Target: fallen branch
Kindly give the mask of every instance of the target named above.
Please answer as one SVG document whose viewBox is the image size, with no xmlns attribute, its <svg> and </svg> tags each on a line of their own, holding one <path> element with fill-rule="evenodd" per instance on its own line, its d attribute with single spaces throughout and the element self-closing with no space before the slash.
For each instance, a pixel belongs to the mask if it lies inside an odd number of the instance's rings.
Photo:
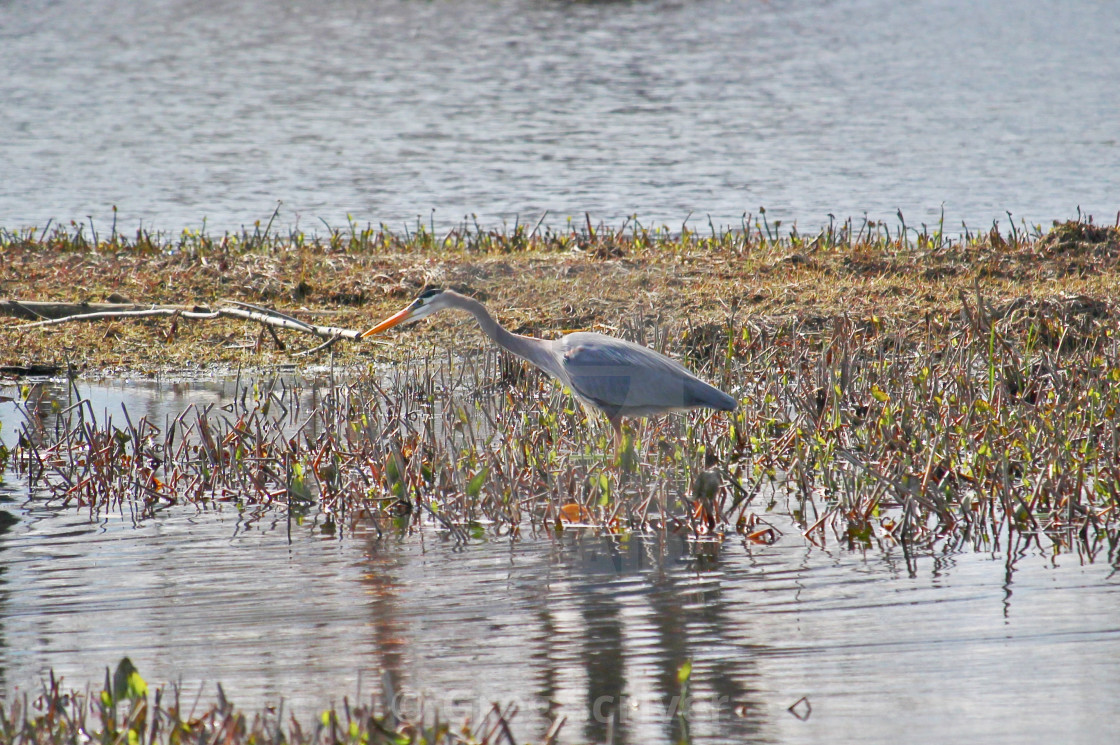
<svg viewBox="0 0 1120 745">
<path fill-rule="evenodd" d="M 89 321 L 124 318 L 129 319 L 162 316 L 173 316 L 177 315 L 194 320 L 212 320 L 223 314 L 219 311 L 186 311 L 172 307 L 149 307 L 141 310 L 124 310 L 85 312 L 80 312 L 64 316 L 58 316 L 35 322 L 9 327 L 18 330 L 23 330 L 40 327 L 51 326 L 76 321 Z"/>
<path fill-rule="evenodd" d="M 242 303 L 211 309 L 201 306 L 152 306 L 107 304 L 101 303 L 49 303 L 9 300 L 0 302 L 0 308 L 20 317 L 37 317 L 45 319 L 12 327 L 19 331 L 77 321 L 91 321 L 111 319 L 128 319 L 163 316 L 176 316 L 189 320 L 211 320 L 220 317 L 234 317 L 261 323 L 270 329 L 281 328 L 308 333 L 329 340 L 345 339 L 356 340 L 360 337 L 361 331 L 307 323 L 276 311 Z"/>
<path fill-rule="evenodd" d="M 155 307 L 188 310 L 201 310 L 194 306 L 155 306 L 151 304 L 121 303 L 91 303 L 87 302 L 73 303 L 34 301 L 24 301 L 9 299 L 0 301 L 0 309 L 10 315 L 21 318 L 36 319 L 57 319 L 77 315 L 104 312 L 147 310 Z"/>
<path fill-rule="evenodd" d="M 323 343 L 313 348 L 295 354 L 296 357 L 312 355 L 330 348 L 334 346 L 342 337 L 338 336 L 334 336 Z"/>
<path fill-rule="evenodd" d="M 312 329 L 310 325 L 291 316 L 287 315 L 275 310 L 238 301 L 228 299 L 228 303 L 250 311 L 254 311 L 278 318 L 282 318 L 304 326 L 309 330 Z"/>
</svg>

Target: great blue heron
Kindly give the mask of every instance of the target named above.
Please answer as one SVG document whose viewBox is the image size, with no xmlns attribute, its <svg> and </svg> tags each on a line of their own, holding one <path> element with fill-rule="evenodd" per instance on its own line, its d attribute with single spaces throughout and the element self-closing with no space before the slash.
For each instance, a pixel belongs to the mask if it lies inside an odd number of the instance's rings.
<svg viewBox="0 0 1120 745">
<path fill-rule="evenodd" d="M 613 427 L 616 445 L 621 442 L 621 418 L 640 417 L 696 408 L 732 411 L 738 405 L 734 398 L 699 379 L 676 361 L 644 346 L 594 332 L 574 332 L 552 341 L 512 333 L 496 322 L 482 303 L 451 290 L 427 289 L 405 308 L 362 334 L 361 338 L 377 334 L 401 323 L 417 321 L 443 309 L 456 308 L 472 314 L 482 329 L 496 344 L 541 369 L 569 388 L 581 402 L 604 413 Z"/>
</svg>

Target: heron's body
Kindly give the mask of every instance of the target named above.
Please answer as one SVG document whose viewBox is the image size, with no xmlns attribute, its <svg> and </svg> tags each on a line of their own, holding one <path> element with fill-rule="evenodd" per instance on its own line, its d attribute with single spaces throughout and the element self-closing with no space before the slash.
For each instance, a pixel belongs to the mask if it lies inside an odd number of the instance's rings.
<svg viewBox="0 0 1120 745">
<path fill-rule="evenodd" d="M 735 399 L 698 378 L 676 361 L 644 346 L 598 333 L 575 332 L 554 340 L 544 340 L 515 334 L 500 326 L 479 301 L 448 290 L 429 290 L 416 299 L 409 307 L 366 332 L 362 336 L 372 335 L 405 321 L 416 320 L 444 308 L 457 308 L 473 314 L 483 331 L 498 345 L 541 369 L 569 388 L 583 404 L 603 412 L 611 422 L 617 439 L 621 431 L 620 420 L 624 417 L 642 417 L 696 408 L 730 411 L 737 407 Z"/>
<path fill-rule="evenodd" d="M 572 390 L 581 401 L 602 411 L 612 420 L 621 417 L 641 417 L 700 407 L 731 411 L 737 406 L 732 397 L 696 377 L 676 361 L 644 346 L 598 333 L 576 332 L 551 342 L 553 354 L 561 360 L 560 371 L 553 374 Z"/>
</svg>

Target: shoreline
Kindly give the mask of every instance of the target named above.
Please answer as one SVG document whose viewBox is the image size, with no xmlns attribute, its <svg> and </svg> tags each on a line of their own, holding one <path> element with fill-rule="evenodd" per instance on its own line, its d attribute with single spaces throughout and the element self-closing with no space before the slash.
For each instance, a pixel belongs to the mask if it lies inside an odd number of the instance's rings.
<svg viewBox="0 0 1120 745">
<path fill-rule="evenodd" d="M 963 298 L 977 298 L 994 311 L 1087 302 L 1100 313 L 1114 314 L 1112 299 L 1120 294 L 1120 229 L 1068 222 L 1040 235 L 982 233 L 959 239 L 871 222 L 857 228 L 850 223 L 807 237 L 762 223 L 745 233 L 682 233 L 587 226 L 559 233 L 518 228 L 509 232 L 480 231 L 437 236 L 425 230 L 406 235 L 370 230 L 319 237 L 185 233 L 164 239 L 141 235 L 92 243 L 81 229 L 43 234 L 0 232 L 0 298 L 21 301 L 157 304 L 212 307 L 228 300 L 270 308 L 309 322 L 360 330 L 404 306 L 425 286 L 448 286 L 482 301 L 514 332 L 547 336 L 585 329 L 632 336 L 654 326 L 666 327 L 670 348 L 687 351 L 689 340 L 746 319 L 763 330 L 806 324 L 826 330 L 842 317 L 895 336 L 962 313 Z M 459 317 L 440 318 L 370 344 L 341 342 L 328 351 L 297 357 L 322 341 L 283 330 L 273 339 L 256 323 L 227 319 L 193 322 L 172 318 L 103 321 L 21 329 L 25 322 L 7 315 L 0 331 L 0 366 L 53 365 L 82 374 L 171 375 L 200 366 L 247 370 L 283 364 L 359 364 L 399 357 L 401 347 L 423 345 L 477 348 L 487 342 Z"/>
</svg>

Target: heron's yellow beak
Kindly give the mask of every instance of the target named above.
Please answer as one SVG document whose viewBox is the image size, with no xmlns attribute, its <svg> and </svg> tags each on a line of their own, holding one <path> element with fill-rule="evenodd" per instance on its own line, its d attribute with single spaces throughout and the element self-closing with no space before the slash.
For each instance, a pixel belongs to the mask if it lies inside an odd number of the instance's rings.
<svg viewBox="0 0 1120 745">
<path fill-rule="evenodd" d="M 363 338 L 380 333 L 407 320 L 413 313 L 415 307 L 410 306 L 377 324 L 377 325 L 361 334 L 358 338 Z"/>
</svg>

